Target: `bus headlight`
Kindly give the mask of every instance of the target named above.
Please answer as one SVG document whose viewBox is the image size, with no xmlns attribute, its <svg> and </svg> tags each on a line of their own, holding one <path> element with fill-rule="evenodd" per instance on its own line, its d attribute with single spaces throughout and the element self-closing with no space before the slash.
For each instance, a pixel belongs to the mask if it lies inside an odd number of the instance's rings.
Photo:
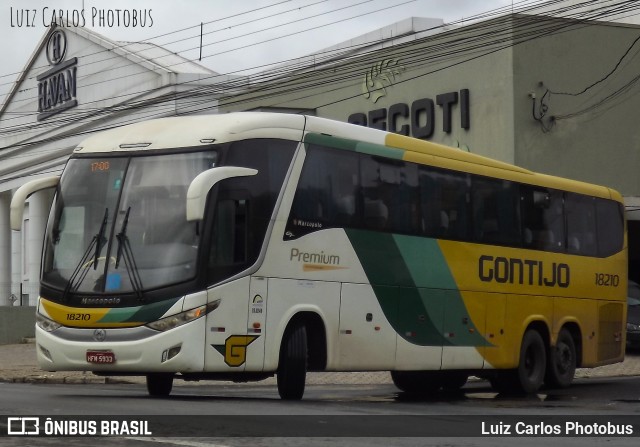
<svg viewBox="0 0 640 447">
<path fill-rule="evenodd" d="M 187 323 L 195 320 L 215 310 L 220 305 L 220 300 L 218 299 L 208 304 L 161 319 L 147 324 L 146 326 L 155 330 L 162 332 L 173 329 Z"/>
<path fill-rule="evenodd" d="M 47 332 L 51 332 L 61 327 L 60 324 L 46 317 L 38 312 L 36 312 L 36 323 L 38 327 Z"/>
</svg>

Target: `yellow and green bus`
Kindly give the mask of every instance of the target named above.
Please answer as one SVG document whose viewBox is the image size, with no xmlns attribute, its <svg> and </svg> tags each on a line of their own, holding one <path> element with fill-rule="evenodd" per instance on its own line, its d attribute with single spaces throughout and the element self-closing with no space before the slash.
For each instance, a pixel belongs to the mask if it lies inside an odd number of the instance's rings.
<svg viewBox="0 0 640 447">
<path fill-rule="evenodd" d="M 25 199 L 44 188 L 56 188 L 45 236 L 36 335 L 38 361 L 43 370 L 85 370 L 104 375 L 143 375 L 150 395 L 169 395 L 174 379 L 256 381 L 275 375 L 282 399 L 303 397 L 307 371 L 390 371 L 394 383 L 407 394 L 461 388 L 470 375 L 488 378 L 498 391 L 536 392 L 542 385 L 568 387 L 577 367 L 594 367 L 624 360 L 627 269 L 625 221 L 621 196 L 609 188 L 553 177 L 426 141 L 311 116 L 250 112 L 219 115 L 167 118 L 134 124 L 92 135 L 73 152 L 61 176 L 29 182 L 17 191 L 12 202 L 12 228 L 20 229 Z"/>
</svg>

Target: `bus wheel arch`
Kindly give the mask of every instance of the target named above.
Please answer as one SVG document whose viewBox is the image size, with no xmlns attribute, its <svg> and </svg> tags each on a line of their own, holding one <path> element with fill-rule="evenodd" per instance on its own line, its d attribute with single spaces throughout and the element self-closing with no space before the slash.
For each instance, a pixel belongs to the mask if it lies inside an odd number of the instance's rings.
<svg viewBox="0 0 640 447">
<path fill-rule="evenodd" d="M 526 328 L 521 338 L 521 343 L 516 368 L 504 371 L 497 371 L 489 377 L 492 387 L 500 393 L 512 394 L 513 393 L 521 393 L 528 394 L 535 393 L 542 385 L 545 378 L 548 348 L 550 341 L 550 335 L 545 321 L 532 321 Z"/>
<path fill-rule="evenodd" d="M 319 315 L 313 312 L 300 312 L 291 318 L 285 329 L 281 340 L 277 372 L 277 378 L 278 390 L 281 398 L 287 400 L 300 400 L 304 393 L 305 384 L 307 371 L 320 371 L 326 369 L 327 355 L 326 328 L 323 321 Z"/>
</svg>

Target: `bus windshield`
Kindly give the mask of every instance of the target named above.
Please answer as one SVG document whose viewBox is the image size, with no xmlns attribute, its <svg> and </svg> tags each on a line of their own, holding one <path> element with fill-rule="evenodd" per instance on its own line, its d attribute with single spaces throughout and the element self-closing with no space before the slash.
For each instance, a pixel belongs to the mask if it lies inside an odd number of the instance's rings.
<svg viewBox="0 0 640 447">
<path fill-rule="evenodd" d="M 198 174 L 217 165 L 218 152 L 213 151 L 130 157 L 75 158 L 69 161 L 59 186 L 49 219 L 45 240 L 43 268 L 43 283 L 68 292 L 91 293 L 123 293 L 138 292 L 188 280 L 194 277 L 199 240 L 195 222 L 186 221 L 186 193 L 189 185 Z"/>
</svg>

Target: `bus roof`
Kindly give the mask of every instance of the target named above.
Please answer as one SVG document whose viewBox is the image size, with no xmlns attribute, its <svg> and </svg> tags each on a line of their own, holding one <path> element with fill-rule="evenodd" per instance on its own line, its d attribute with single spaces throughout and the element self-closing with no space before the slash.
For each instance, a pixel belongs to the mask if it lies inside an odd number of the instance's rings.
<svg viewBox="0 0 640 447">
<path fill-rule="evenodd" d="M 300 141 L 306 118 L 301 115 L 255 112 L 239 112 L 226 114 L 160 118 L 126 125 L 99 132 L 82 141 L 73 152 L 78 154 L 95 153 L 124 152 L 135 150 L 157 150 L 204 146 L 247 138 L 284 138 Z"/>
<path fill-rule="evenodd" d="M 353 150 L 387 156 L 405 160 L 531 184 L 549 187 L 622 201 L 620 194 L 608 188 L 587 183 L 536 173 L 514 165 L 431 142 L 408 137 L 384 131 L 318 117 L 291 114 L 260 112 L 236 112 L 236 113 L 163 118 L 139 122 L 103 131 L 86 138 L 73 152 L 77 154 L 102 153 L 169 149 L 204 146 L 251 138 L 281 138 L 299 141 L 308 140 L 313 135 L 323 136 L 329 139 L 350 141 Z"/>
</svg>

